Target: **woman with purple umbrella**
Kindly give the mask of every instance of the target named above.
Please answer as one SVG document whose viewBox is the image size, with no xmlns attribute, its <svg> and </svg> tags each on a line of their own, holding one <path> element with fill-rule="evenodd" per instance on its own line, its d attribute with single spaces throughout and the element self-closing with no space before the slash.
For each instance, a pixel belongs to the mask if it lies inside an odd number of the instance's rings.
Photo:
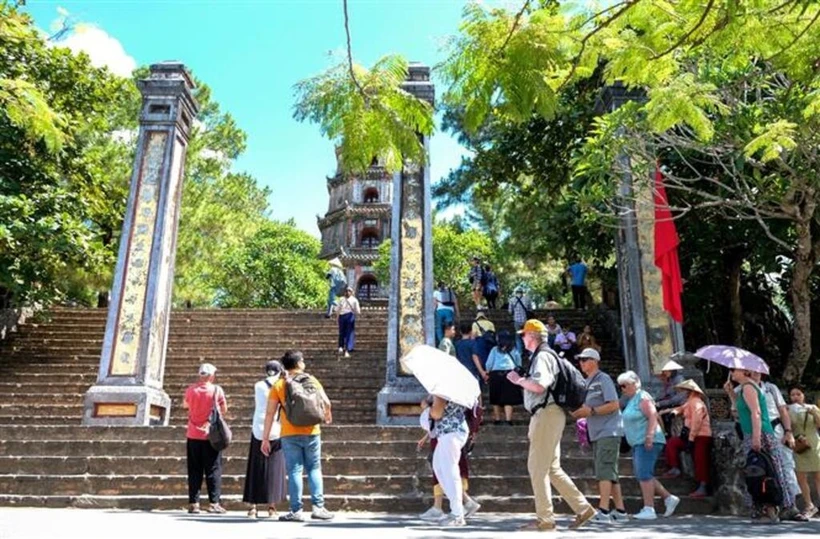
<svg viewBox="0 0 820 539">
<path fill-rule="evenodd" d="M 731 368 L 731 378 L 741 386 L 741 395 L 737 402 L 738 418 L 743 436 L 742 447 L 744 454 L 754 451 L 767 453 L 773 465 L 776 478 L 783 494 L 783 507 L 793 507 L 795 503 L 794 497 L 786 482 L 786 473 L 783 461 L 777 446 L 778 442 L 768 414 L 765 397 L 759 386 L 754 383 L 751 370 L 738 368 Z M 779 521 L 779 508 L 768 505 L 756 504 L 747 493 L 747 504 L 753 508 L 753 515 L 763 514 L 773 522 Z"/>
</svg>

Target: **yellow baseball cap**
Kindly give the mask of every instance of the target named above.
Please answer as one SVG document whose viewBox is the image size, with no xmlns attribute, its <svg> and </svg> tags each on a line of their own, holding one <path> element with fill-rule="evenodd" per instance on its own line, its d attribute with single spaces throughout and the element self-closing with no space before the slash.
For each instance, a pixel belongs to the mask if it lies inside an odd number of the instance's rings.
<svg viewBox="0 0 820 539">
<path fill-rule="evenodd" d="M 546 326 L 540 321 L 536 319 L 531 319 L 526 321 L 522 329 L 517 332 L 519 334 L 527 333 L 528 332 L 545 333 L 547 330 Z"/>
</svg>

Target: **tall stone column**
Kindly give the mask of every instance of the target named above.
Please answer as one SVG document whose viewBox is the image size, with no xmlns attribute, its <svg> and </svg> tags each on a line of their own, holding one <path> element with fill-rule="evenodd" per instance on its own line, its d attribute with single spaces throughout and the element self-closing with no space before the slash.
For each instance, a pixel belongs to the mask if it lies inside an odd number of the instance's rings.
<svg viewBox="0 0 820 539">
<path fill-rule="evenodd" d="M 662 275 L 654 260 L 654 166 L 647 167 L 635 178 L 633 172 L 636 167 L 629 155 L 623 151 L 617 158 L 620 175 L 619 200 L 619 226 L 616 238 L 616 251 L 622 332 L 624 353 L 628 368 L 635 371 L 645 383 L 652 381 L 653 375 L 659 373 L 662 366 L 672 355 L 685 352 L 681 325 L 671 319 L 663 308 L 662 286 Z M 596 106 L 597 112 L 601 114 L 613 111 L 629 101 L 645 99 L 642 92 L 628 89 L 619 83 L 604 88 Z"/>
<path fill-rule="evenodd" d="M 427 394 L 413 376 L 404 371 L 399 360 L 417 344 L 434 344 L 434 324 L 432 298 L 433 291 L 431 190 L 429 165 L 409 162 L 401 172 L 394 174 L 391 243 L 390 288 L 386 384 L 379 394 L 377 401 L 377 418 L 379 424 L 411 424 L 417 420 L 420 402 Z M 434 86 L 430 81 L 430 67 L 412 63 L 403 89 L 433 104 L 434 98 Z M 423 143 L 429 157 L 429 138 L 424 136 Z"/>
<path fill-rule="evenodd" d="M 170 62 L 151 65 L 149 78 L 137 82 L 143 98 L 136 154 L 123 226 L 97 381 L 85 395 L 83 425 L 168 425 L 171 400 L 163 389 L 163 380 L 173 281 L 176 243 L 186 150 L 192 124 L 198 112 L 198 106 L 192 94 L 193 82 L 181 63 Z"/>
</svg>

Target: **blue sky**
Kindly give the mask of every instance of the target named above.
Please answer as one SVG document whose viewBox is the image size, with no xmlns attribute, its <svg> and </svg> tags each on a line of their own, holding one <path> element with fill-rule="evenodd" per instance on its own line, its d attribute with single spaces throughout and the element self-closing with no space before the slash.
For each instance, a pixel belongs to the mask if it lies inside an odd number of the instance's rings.
<svg viewBox="0 0 820 539">
<path fill-rule="evenodd" d="M 248 134 L 248 149 L 236 164 L 236 170 L 247 171 L 273 190 L 270 202 L 274 219 L 294 218 L 298 226 L 318 237 L 315 214 L 323 214 L 327 208 L 326 176 L 336 171 L 332 143 L 322 137 L 316 125 L 298 123 L 292 119 L 293 83 L 318 73 L 342 58 L 345 41 L 341 0 L 103 0 L 69 1 L 29 0 L 27 9 L 41 28 L 47 29 L 58 16 L 58 8 L 65 8 L 76 20 L 93 25 L 93 29 L 68 38 L 67 43 L 73 48 L 87 51 L 97 62 L 111 66 L 114 71 L 127 72 L 131 67 L 166 60 L 181 60 L 212 87 L 214 96 Z M 399 53 L 411 60 L 433 65 L 442 59 L 441 42 L 457 31 L 464 2 L 460 0 L 349 0 L 354 57 L 367 67 L 384 54 Z M 464 150 L 449 135 L 439 132 L 431 140 L 431 176 L 434 183 L 459 163 Z"/>
</svg>

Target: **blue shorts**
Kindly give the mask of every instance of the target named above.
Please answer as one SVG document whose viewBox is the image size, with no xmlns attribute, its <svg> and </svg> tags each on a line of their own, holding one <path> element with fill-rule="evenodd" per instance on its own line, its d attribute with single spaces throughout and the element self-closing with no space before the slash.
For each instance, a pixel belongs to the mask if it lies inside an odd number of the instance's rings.
<svg viewBox="0 0 820 539">
<path fill-rule="evenodd" d="M 643 444 L 633 446 L 633 465 L 635 477 L 639 481 L 648 481 L 654 479 L 654 472 L 657 460 L 664 447 L 664 444 L 658 443 L 654 443 L 651 450 L 647 450 Z"/>
</svg>

